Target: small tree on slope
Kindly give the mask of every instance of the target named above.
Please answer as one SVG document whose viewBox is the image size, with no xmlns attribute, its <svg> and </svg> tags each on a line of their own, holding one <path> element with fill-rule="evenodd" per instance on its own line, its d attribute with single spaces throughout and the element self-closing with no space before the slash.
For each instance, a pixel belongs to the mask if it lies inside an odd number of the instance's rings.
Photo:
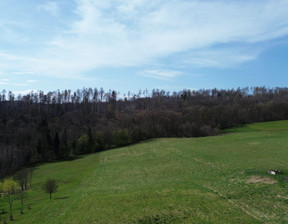
<svg viewBox="0 0 288 224">
<path fill-rule="evenodd" d="M 44 187 L 44 191 L 50 195 L 50 199 L 52 199 L 52 193 L 55 193 L 57 190 L 58 186 L 56 180 L 50 178 L 48 179 L 47 179 L 45 183 L 43 189 Z"/>
<path fill-rule="evenodd" d="M 13 178 L 8 178 L 10 179 L 5 179 L 3 185 L 3 190 L 5 193 L 8 200 L 7 201 L 9 205 L 10 211 L 10 220 L 13 220 L 13 210 L 12 205 L 13 207 L 13 202 L 17 199 L 16 194 L 18 189 L 18 185 L 16 181 L 15 182 Z"/>
</svg>

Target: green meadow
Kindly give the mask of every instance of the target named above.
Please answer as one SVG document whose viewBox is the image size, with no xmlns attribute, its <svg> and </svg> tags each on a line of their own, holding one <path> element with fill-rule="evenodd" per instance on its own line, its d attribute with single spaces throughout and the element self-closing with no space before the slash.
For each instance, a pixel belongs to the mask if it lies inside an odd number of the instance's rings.
<svg viewBox="0 0 288 224">
<path fill-rule="evenodd" d="M 253 124 L 226 130 L 225 134 L 218 136 L 199 138 L 170 138 L 156 139 L 125 147 L 77 158 L 76 160 L 38 165 L 34 170 L 32 188 L 26 191 L 24 214 L 20 215 L 20 201 L 14 202 L 14 221 L 6 223 L 65 223 L 69 224 L 116 223 L 282 223 L 288 223 L 288 183 L 284 182 L 283 178 L 288 175 L 288 121 L 278 121 Z M 49 201 L 49 196 L 41 189 L 47 177 L 56 179 L 59 185 L 58 190 Z M 283 171 L 283 175 L 273 176 L 266 173 L 270 169 L 279 169 Z M 2 196 L 0 202 L 0 208 L 8 212 L 8 204 Z M 9 215 L 1 214 L 2 219 Z"/>
</svg>

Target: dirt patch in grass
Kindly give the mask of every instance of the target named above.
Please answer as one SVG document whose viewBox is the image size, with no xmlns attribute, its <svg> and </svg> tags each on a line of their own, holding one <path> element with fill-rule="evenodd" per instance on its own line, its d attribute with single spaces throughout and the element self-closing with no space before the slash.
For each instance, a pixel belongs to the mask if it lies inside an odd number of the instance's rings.
<svg viewBox="0 0 288 224">
<path fill-rule="evenodd" d="M 277 181 L 271 178 L 267 177 L 256 176 L 252 176 L 247 182 L 248 183 L 262 183 L 269 184 L 273 184 L 277 183 Z"/>
</svg>

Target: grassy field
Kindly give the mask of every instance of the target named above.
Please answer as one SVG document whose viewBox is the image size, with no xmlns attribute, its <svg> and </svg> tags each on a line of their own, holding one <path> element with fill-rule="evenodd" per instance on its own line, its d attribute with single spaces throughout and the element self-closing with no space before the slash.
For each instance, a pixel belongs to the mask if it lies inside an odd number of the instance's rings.
<svg viewBox="0 0 288 224">
<path fill-rule="evenodd" d="M 20 215 L 20 201 L 14 202 L 15 223 L 65 223 L 69 224 L 94 223 L 288 223 L 288 183 L 283 181 L 283 176 L 288 176 L 288 121 L 280 121 L 254 124 L 228 130 L 226 134 L 220 136 L 200 138 L 173 138 L 157 139 L 131 146 L 85 156 L 71 161 L 45 164 L 37 167 L 34 172 L 32 189 L 27 191 L 24 214 Z M 42 192 L 42 185 L 48 177 L 56 178 L 59 183 L 58 192 L 53 195 L 53 199 L 49 201 L 49 195 Z M 267 174 L 268 169 L 281 169 L 285 174 L 275 177 Z M 0 208 L 5 207 L 8 212 L 8 206 L 1 197 Z M 31 209 L 26 209 L 29 204 Z M 9 215 L 5 213 L 2 217 Z"/>
</svg>

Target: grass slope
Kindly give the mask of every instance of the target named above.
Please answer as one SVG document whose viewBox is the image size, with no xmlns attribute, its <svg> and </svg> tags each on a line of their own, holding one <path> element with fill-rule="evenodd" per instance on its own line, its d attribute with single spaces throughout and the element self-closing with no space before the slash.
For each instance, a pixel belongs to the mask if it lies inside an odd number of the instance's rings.
<svg viewBox="0 0 288 224">
<path fill-rule="evenodd" d="M 288 223 L 288 184 L 282 181 L 283 176 L 288 175 L 287 163 L 288 155 L 288 121 L 255 124 L 229 130 L 230 134 L 215 137 L 172 139 L 157 139 L 143 143 L 87 156 L 73 161 L 46 164 L 38 167 L 34 170 L 33 188 L 27 192 L 25 215 L 19 215 L 19 202 L 15 202 L 14 210 L 15 216 L 13 223 L 105 223 Z M 41 186 L 48 177 L 56 178 L 59 182 L 58 192 L 53 195 L 53 199 L 49 201 L 49 196 L 42 191 Z M 267 170 L 277 168 L 285 172 L 282 177 L 272 177 L 267 174 Z M 7 207 L 2 197 L 0 207 Z M 263 181 L 275 179 L 276 183 Z M 253 184 L 253 178 L 261 181 Z M 27 205 L 31 205 L 31 210 L 26 209 Z"/>
</svg>

